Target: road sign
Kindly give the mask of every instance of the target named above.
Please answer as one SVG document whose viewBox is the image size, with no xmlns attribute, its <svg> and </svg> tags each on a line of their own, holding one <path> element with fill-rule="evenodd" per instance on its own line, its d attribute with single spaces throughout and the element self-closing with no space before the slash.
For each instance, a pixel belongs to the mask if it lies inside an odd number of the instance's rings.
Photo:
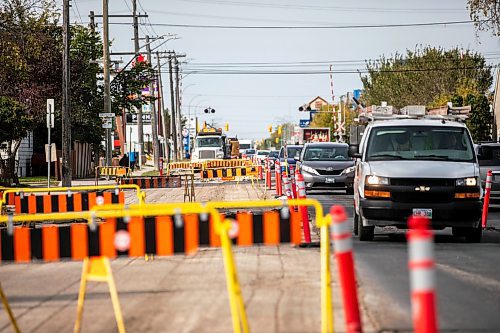
<svg viewBox="0 0 500 333">
<path fill-rule="evenodd" d="M 107 129 L 112 129 L 113 127 L 113 125 L 112 118 L 103 118 L 102 128 Z"/>
<path fill-rule="evenodd" d="M 113 113 L 99 113 L 99 117 L 102 118 L 111 118 L 115 117 L 115 114 Z"/>
<path fill-rule="evenodd" d="M 57 156 L 56 145 L 55 143 L 51 143 L 50 146 L 47 144 L 45 144 L 45 152 L 46 162 L 49 162 L 49 154 L 50 156 L 50 162 L 54 162 L 57 161 Z"/>
<path fill-rule="evenodd" d="M 47 99 L 47 128 L 54 128 L 54 99 Z"/>
<path fill-rule="evenodd" d="M 130 113 L 132 114 L 127 114 L 127 123 L 137 123 L 138 119 L 138 115 L 134 113 Z M 143 123 L 151 123 L 151 119 L 152 117 L 151 113 L 143 113 L 142 116 Z"/>
<path fill-rule="evenodd" d="M 310 119 L 300 119 L 299 122 L 299 127 L 302 128 L 308 127 L 310 124 Z"/>
</svg>

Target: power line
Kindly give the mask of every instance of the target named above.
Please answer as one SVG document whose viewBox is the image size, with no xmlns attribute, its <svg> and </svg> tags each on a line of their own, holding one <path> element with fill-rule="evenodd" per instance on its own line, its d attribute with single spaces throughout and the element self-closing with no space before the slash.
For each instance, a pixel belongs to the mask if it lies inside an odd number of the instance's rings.
<svg viewBox="0 0 500 333">
<path fill-rule="evenodd" d="M 252 2 L 248 2 L 216 0 L 210 0 L 206 1 L 200 0 L 181 0 L 185 2 L 206 3 L 211 5 L 215 4 L 224 5 L 254 7 L 268 8 L 287 9 L 313 10 L 324 11 L 328 10 L 341 11 L 350 11 L 359 12 L 363 11 L 372 12 L 421 12 L 463 12 L 466 8 L 388 8 L 366 7 L 354 7 L 332 6 L 297 5 L 286 3 L 288 4 L 279 4 Z"/>
<path fill-rule="evenodd" d="M 184 24 L 156 23 L 150 24 L 153 26 L 159 26 L 183 28 L 196 28 L 219 29 L 270 29 L 274 30 L 285 29 L 325 29 L 329 30 L 340 29 L 356 29 L 379 28 L 389 28 L 412 27 L 439 26 L 447 26 L 456 25 L 473 24 L 475 21 L 468 20 L 466 21 L 448 21 L 436 22 L 414 23 L 386 24 L 348 25 L 326 26 L 248 26 L 226 25 L 206 25 Z M 115 22 L 109 24 L 121 25 L 128 24 L 128 23 Z"/>
<path fill-rule="evenodd" d="M 83 25 L 83 21 L 81 16 L 80 13 L 77 2 L 77 0 L 73 0 L 73 1 L 75 5 L 76 13 L 78 16 L 80 20 L 80 23 L 81 21 Z M 72 9 L 72 6 L 71 7 Z"/>
<path fill-rule="evenodd" d="M 186 74 L 197 74 L 204 75 L 208 74 L 213 75 L 321 75 L 332 73 L 337 74 L 365 74 L 370 72 L 370 70 L 364 69 L 332 70 L 334 71 L 326 70 L 314 70 L 292 71 L 262 71 L 254 70 L 256 71 L 234 70 L 217 70 L 185 70 Z M 496 65 L 491 65 L 493 66 L 479 67 L 450 67 L 422 69 L 387 70 L 378 70 L 374 69 L 373 71 L 380 73 L 394 73 L 417 72 L 436 72 L 441 71 L 464 70 L 480 70 L 486 68 L 496 68 L 500 66 Z"/>
</svg>

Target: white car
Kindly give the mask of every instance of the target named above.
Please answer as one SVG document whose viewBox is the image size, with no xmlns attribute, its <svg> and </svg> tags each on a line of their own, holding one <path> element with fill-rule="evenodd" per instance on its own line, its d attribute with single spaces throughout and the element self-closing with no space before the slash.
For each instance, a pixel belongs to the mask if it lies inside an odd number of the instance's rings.
<svg viewBox="0 0 500 333">
<path fill-rule="evenodd" d="M 257 150 L 256 154 L 254 156 L 255 162 L 259 164 L 264 164 L 265 159 L 267 158 L 269 154 L 269 150 Z"/>
</svg>

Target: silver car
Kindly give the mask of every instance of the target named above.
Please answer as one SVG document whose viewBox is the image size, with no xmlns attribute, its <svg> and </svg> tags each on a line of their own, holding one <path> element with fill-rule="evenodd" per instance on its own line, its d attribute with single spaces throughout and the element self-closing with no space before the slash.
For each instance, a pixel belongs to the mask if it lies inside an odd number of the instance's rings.
<svg viewBox="0 0 500 333">
<path fill-rule="evenodd" d="M 322 143 L 309 143 L 305 144 L 300 157 L 300 170 L 304 178 L 307 192 L 314 189 L 345 189 L 348 194 L 353 194 L 354 166 L 354 160 L 348 156 L 348 145 L 343 143 L 320 142 Z"/>
</svg>

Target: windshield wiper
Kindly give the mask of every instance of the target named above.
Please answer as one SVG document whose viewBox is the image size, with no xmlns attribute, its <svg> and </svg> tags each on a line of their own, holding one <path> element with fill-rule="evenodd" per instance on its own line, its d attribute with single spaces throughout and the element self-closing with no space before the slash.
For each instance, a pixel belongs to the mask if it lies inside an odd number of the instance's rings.
<svg viewBox="0 0 500 333">
<path fill-rule="evenodd" d="M 431 154 L 429 155 L 417 155 L 416 154 L 415 159 L 428 159 L 445 160 L 449 160 L 450 158 L 448 156 L 444 155 L 439 155 Z"/>
<path fill-rule="evenodd" d="M 369 156 L 370 159 L 385 158 L 401 159 L 407 159 L 403 157 L 404 156 L 389 154 L 377 154 Z"/>
</svg>

